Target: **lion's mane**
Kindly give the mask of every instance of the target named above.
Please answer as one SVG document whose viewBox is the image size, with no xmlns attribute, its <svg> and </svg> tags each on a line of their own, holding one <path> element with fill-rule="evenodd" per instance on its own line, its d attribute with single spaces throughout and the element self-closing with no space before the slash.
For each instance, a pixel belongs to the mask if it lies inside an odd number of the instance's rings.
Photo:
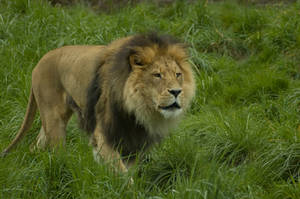
<svg viewBox="0 0 300 199">
<path fill-rule="evenodd" d="M 179 56 L 185 52 L 185 47 L 177 40 L 169 36 L 162 36 L 152 33 L 152 34 L 132 36 L 120 45 L 111 49 L 112 52 L 107 52 L 108 56 L 104 64 L 98 68 L 93 79 L 90 84 L 87 97 L 87 103 L 84 115 L 84 126 L 85 130 L 91 133 L 94 131 L 97 122 L 100 122 L 102 129 L 105 135 L 106 141 L 115 147 L 119 147 L 123 155 L 128 155 L 136 152 L 145 149 L 153 143 L 161 140 L 170 126 L 178 120 L 172 119 L 164 121 L 145 121 L 139 118 L 142 115 L 150 114 L 148 110 L 139 110 L 139 112 L 129 112 L 124 101 L 123 93 L 128 79 L 131 74 L 132 69 L 129 62 L 129 56 L 137 52 L 133 49 L 157 46 L 156 52 L 161 53 L 173 46 L 177 46 Z M 193 77 L 187 77 L 191 82 L 190 93 L 193 93 L 194 86 L 192 81 Z M 192 75 L 189 70 L 187 76 Z M 190 94 L 190 98 L 194 94 Z"/>
</svg>

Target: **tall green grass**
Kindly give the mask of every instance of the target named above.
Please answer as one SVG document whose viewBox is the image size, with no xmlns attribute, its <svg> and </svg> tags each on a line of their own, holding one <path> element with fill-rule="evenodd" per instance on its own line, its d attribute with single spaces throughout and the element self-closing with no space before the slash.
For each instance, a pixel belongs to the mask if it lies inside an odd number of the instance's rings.
<svg viewBox="0 0 300 199">
<path fill-rule="evenodd" d="M 109 12 L 93 10 L 84 5 L 60 6 L 51 6 L 47 1 L 19 0 L 2 0 L 0 6 L 0 148 L 5 148 L 15 135 L 23 120 L 31 84 L 31 71 L 38 61 L 47 51 L 64 45 L 83 44 L 106 44 L 115 39 L 132 34 L 154 30 L 176 36 L 190 45 L 191 63 L 194 68 L 197 85 L 197 93 L 191 109 L 184 120 L 170 137 L 155 147 L 126 175 L 115 173 L 110 166 L 103 163 L 98 164 L 93 161 L 91 149 L 88 145 L 87 136 L 77 128 L 76 118 L 73 118 L 68 127 L 67 144 L 65 151 L 54 152 L 49 151 L 30 153 L 28 147 L 34 140 L 41 125 L 38 117 L 29 133 L 18 147 L 8 156 L 0 161 L 0 198 L 183 198 L 226 199 L 230 198 L 245 199 L 300 199 L 300 145 L 299 114 L 300 96 L 300 2 L 289 4 L 246 5 L 231 1 L 217 2 L 213 3 L 204 1 L 195 2 L 177 1 L 171 4 L 163 5 L 143 3 Z M 129 185 L 130 176 L 134 177 L 135 184 Z"/>
</svg>

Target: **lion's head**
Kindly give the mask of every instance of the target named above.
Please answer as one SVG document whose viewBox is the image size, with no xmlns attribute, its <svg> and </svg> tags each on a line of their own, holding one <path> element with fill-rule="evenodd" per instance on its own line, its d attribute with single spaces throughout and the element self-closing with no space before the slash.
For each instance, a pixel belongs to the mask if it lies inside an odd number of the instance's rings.
<svg viewBox="0 0 300 199">
<path fill-rule="evenodd" d="M 191 68 L 189 63 L 185 45 L 167 36 L 147 35 L 134 38 L 128 46 L 129 51 L 128 60 L 131 70 L 130 74 L 125 82 L 123 93 L 124 105 L 128 112 L 133 112 L 136 116 L 138 121 L 144 124 L 148 124 L 154 121 L 159 122 L 163 120 L 171 121 L 179 117 L 189 106 L 195 92 L 195 84 Z"/>
</svg>

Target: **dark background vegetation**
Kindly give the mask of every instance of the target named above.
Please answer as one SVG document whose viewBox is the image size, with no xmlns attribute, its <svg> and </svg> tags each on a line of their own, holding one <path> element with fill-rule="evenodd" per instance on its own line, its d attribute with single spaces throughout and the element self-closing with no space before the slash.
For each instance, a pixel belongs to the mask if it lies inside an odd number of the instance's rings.
<svg viewBox="0 0 300 199">
<path fill-rule="evenodd" d="M 48 0 L 50 1 L 52 5 L 73 5 L 79 3 L 83 3 L 90 6 L 94 9 L 99 10 L 110 11 L 121 7 L 125 5 L 129 5 L 133 6 L 137 4 L 138 3 L 152 3 L 160 5 L 168 5 L 173 3 L 177 1 L 178 2 L 177 0 Z M 269 4 L 288 3 L 293 3 L 297 1 L 295 0 L 238 0 L 235 2 L 246 4 Z M 221 2 L 225 0 L 203 0 L 203 2 L 207 3 L 216 2 Z M 197 0 L 181 0 L 182 2 L 191 3 L 197 2 Z"/>
</svg>

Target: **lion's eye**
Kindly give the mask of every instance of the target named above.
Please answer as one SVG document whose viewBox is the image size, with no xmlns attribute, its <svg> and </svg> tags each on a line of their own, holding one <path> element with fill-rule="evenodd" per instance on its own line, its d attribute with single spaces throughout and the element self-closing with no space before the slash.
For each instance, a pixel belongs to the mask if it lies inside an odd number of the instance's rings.
<svg viewBox="0 0 300 199">
<path fill-rule="evenodd" d="M 176 76 L 177 78 L 181 76 L 183 74 L 181 73 L 176 73 Z"/>
<path fill-rule="evenodd" d="M 161 78 L 161 74 L 159 73 L 154 73 L 153 76 L 159 78 Z"/>
<path fill-rule="evenodd" d="M 142 66 L 143 66 L 143 63 L 139 60 L 134 60 L 135 65 Z"/>
</svg>

